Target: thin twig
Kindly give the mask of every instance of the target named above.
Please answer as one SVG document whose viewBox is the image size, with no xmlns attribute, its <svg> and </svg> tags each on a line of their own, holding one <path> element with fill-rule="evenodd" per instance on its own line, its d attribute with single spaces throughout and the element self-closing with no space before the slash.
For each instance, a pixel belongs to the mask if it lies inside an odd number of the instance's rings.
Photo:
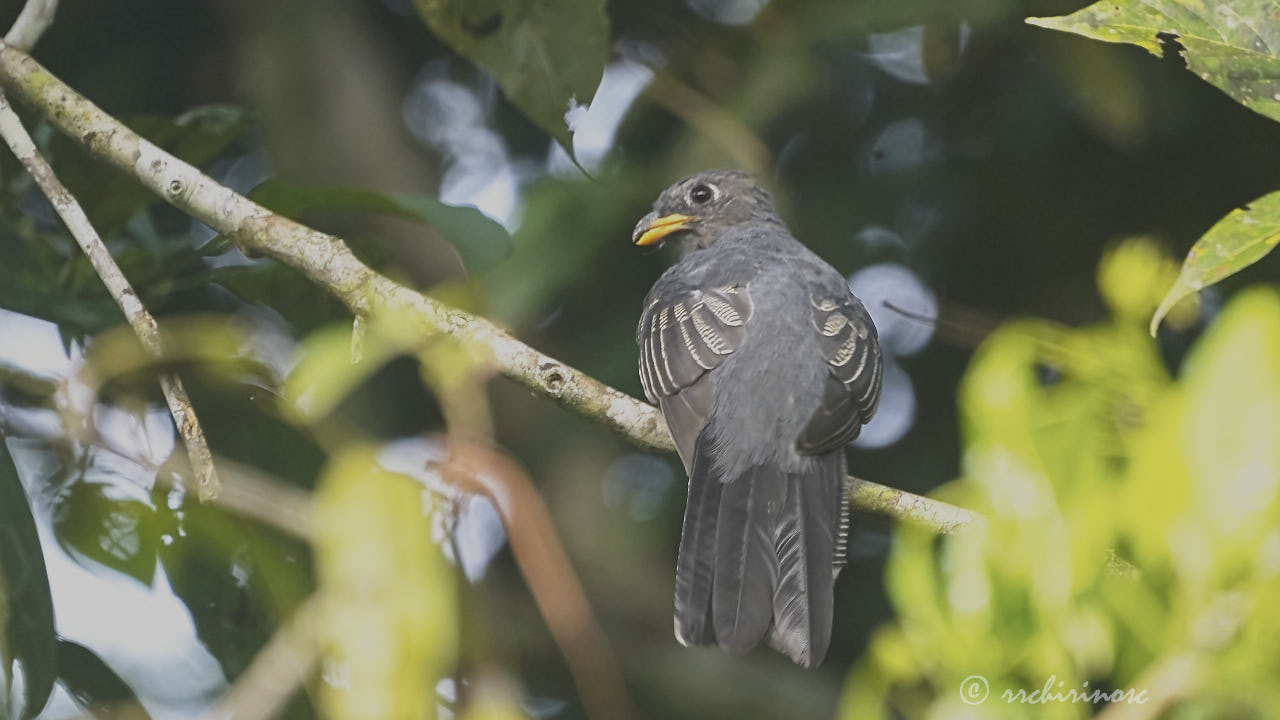
<svg viewBox="0 0 1280 720">
<path fill-rule="evenodd" d="M 28 0 L 19 15 L 14 24 L 4 38 L 4 42 L 11 46 L 16 47 L 29 52 L 52 23 L 60 0 Z"/>
<path fill-rule="evenodd" d="M 315 669 L 320 656 L 316 640 L 315 624 L 322 600 L 314 596 L 300 604 L 287 623 L 276 632 L 232 685 L 204 715 L 204 720 L 266 720 L 276 717 L 294 692 L 305 683 Z"/>
<path fill-rule="evenodd" d="M 219 494 L 211 501 L 218 507 L 308 541 L 314 538 L 314 526 L 312 520 L 312 496 L 310 492 L 290 485 L 254 467 L 242 464 L 219 454 L 217 461 L 221 481 Z"/>
<path fill-rule="evenodd" d="M 38 150 L 5 96 L 0 93 L 0 135 L 34 179 L 85 254 L 149 354 L 158 359 L 165 355 L 157 323 L 141 302 L 77 201 L 59 180 Z M 160 376 L 161 388 L 195 469 L 197 495 L 203 502 L 217 495 L 219 486 L 210 451 L 185 388 L 176 373 L 167 373 Z"/>
<path fill-rule="evenodd" d="M 339 238 L 321 233 L 272 212 L 238 194 L 141 137 L 67 86 L 26 54 L 13 47 L 0 45 L 0 84 L 33 106 L 60 130 L 89 151 L 129 175 L 174 206 L 230 237 L 248 253 L 267 255 L 294 268 L 345 303 L 353 313 L 364 316 L 381 307 L 396 310 L 434 330 L 470 341 L 487 352 L 492 368 L 541 395 L 619 433 L 644 449 L 674 451 L 674 446 L 658 410 L 528 346 L 486 320 L 461 311 L 393 282 L 362 263 Z M 970 514 L 960 508 L 862 480 L 853 501 L 858 506 L 873 494 L 877 500 L 869 509 L 935 528 L 939 517 L 953 517 L 961 524 Z"/>
<path fill-rule="evenodd" d="M 564 655 L 588 716 L 600 720 L 623 720 L 630 715 L 619 668 L 569 560 L 559 541 L 545 504 L 522 467 L 504 454 L 479 443 L 461 440 L 454 436 L 449 443 L 450 457 L 439 469 L 443 478 L 463 490 L 484 495 L 490 499 L 502 518 L 515 559 L 539 609 Z"/>
<path fill-rule="evenodd" d="M 971 511 L 940 501 L 866 481 L 855 481 L 851 494 L 851 504 L 862 510 L 884 514 L 900 520 L 924 527 L 938 533 L 949 534 L 972 523 L 981 521 L 981 516 Z"/>
</svg>

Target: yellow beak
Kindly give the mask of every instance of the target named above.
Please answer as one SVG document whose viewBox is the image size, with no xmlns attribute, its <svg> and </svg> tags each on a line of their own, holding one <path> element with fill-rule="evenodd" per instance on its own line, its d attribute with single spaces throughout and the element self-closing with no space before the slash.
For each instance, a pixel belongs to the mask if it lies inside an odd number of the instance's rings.
<svg viewBox="0 0 1280 720">
<path fill-rule="evenodd" d="M 661 217 L 654 217 L 653 212 L 641 219 L 633 234 L 633 241 L 636 246 L 647 246 L 656 244 L 672 233 L 685 229 L 697 219 L 693 217 L 681 214 L 672 214 Z"/>
</svg>

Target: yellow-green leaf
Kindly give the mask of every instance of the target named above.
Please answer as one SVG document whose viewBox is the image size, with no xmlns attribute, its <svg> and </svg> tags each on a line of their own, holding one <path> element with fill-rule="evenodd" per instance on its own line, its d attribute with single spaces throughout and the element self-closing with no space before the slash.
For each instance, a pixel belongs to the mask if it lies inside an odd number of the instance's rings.
<svg viewBox="0 0 1280 720">
<path fill-rule="evenodd" d="M 431 523 L 424 514 L 423 489 L 417 482 L 379 467 L 374 448 L 352 447 L 337 455 L 326 470 L 315 494 L 316 562 L 323 597 L 322 644 L 340 682 L 326 683 L 319 698 L 326 717 L 336 720 L 387 718 L 422 720 L 437 717 L 436 683 L 452 669 L 457 650 L 458 613 L 452 572 L 432 537 Z"/>
<path fill-rule="evenodd" d="M 1187 403 L 1181 429 L 1181 446 L 1192 480 L 1191 501 L 1196 510 L 1196 530 L 1204 533 L 1205 549 L 1213 552 L 1207 566 L 1220 573 L 1228 568 L 1227 558 L 1252 558 L 1263 536 L 1274 527 L 1275 509 L 1280 502 L 1280 446 L 1274 441 L 1276 427 L 1280 426 L 1280 294 L 1270 288 L 1253 288 L 1236 296 L 1188 358 L 1183 380 Z"/>
<path fill-rule="evenodd" d="M 1181 299 L 1221 280 L 1258 261 L 1272 250 L 1280 239 L 1280 192 L 1273 192 L 1225 216 L 1194 244 L 1187 256 L 1177 279 L 1157 309 L 1151 321 L 1150 330 L 1154 336 L 1162 319 Z"/>
<path fill-rule="evenodd" d="M 1275 2 L 1248 0 L 1103 0 L 1067 16 L 1026 19 L 1029 24 L 1076 34 L 1106 42 L 1135 44 L 1160 57 L 1167 50 L 1178 50 L 1186 61 L 1188 69 L 1251 109 L 1275 120 L 1280 120 L 1280 25 Z"/>
<path fill-rule="evenodd" d="M 430 331 L 401 311 L 388 310 L 349 326 L 344 324 L 331 326 L 313 333 L 306 338 L 299 362 L 284 383 L 283 393 L 288 402 L 286 408 L 291 420 L 300 424 L 311 424 L 324 418 L 352 392 L 398 354 L 418 349 Z"/>
<path fill-rule="evenodd" d="M 285 406 L 291 420 L 303 424 L 309 424 L 324 418 L 346 397 L 363 382 L 395 356 L 399 349 L 376 333 L 364 333 L 359 344 L 359 362 L 353 361 L 352 331 L 348 325 L 336 325 L 311 333 L 305 340 L 299 363 L 285 381 L 283 389 L 287 402 Z"/>
</svg>

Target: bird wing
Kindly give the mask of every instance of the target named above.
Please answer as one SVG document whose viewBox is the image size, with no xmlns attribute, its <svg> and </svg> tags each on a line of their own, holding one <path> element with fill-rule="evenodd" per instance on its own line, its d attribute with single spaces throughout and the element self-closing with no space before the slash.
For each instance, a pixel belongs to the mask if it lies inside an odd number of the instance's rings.
<svg viewBox="0 0 1280 720">
<path fill-rule="evenodd" d="M 640 377 L 646 396 L 661 408 L 686 469 L 691 468 L 696 440 L 710 414 L 712 400 L 709 373 L 741 346 L 752 311 L 752 302 L 745 283 L 735 283 L 708 289 L 679 286 L 652 295 L 641 319 L 637 337 L 640 348 Z"/>
<path fill-rule="evenodd" d="M 820 455 L 844 446 L 857 437 L 861 428 L 873 415 L 879 402 L 883 369 L 883 361 L 875 327 L 869 315 L 859 300 L 846 290 L 841 296 L 829 297 L 819 294 L 811 297 L 811 322 L 818 336 L 818 343 L 829 370 L 824 386 L 822 399 L 797 441 L 796 448 L 801 454 Z"/>
</svg>

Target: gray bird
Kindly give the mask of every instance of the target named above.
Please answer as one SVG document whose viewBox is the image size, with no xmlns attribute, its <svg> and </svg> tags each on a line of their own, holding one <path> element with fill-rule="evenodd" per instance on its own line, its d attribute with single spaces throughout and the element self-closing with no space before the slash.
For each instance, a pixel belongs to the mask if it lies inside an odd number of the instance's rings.
<svg viewBox="0 0 1280 720">
<path fill-rule="evenodd" d="M 741 171 L 708 171 L 683 179 L 663 192 L 635 229 L 632 241 L 642 247 L 674 240 L 683 256 L 660 277 L 646 298 L 637 333 L 641 382 L 648 398 L 660 407 L 690 479 L 675 581 L 675 635 L 683 645 L 712 645 L 740 654 L 765 641 L 803 667 L 817 666 L 828 651 L 833 619 L 833 584 L 844 558 L 848 521 L 845 449 L 876 410 L 882 378 L 882 356 L 873 322 L 840 273 L 796 240 L 779 217 L 769 194 Z"/>
</svg>

